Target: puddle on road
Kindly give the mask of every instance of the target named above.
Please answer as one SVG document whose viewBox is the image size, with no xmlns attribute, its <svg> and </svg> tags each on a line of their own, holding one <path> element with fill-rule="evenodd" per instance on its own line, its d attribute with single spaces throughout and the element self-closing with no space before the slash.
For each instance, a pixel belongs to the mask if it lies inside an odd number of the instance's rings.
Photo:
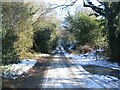
<svg viewBox="0 0 120 90">
<path fill-rule="evenodd" d="M 92 65 L 83 65 L 83 68 L 90 73 L 95 74 L 105 75 L 109 75 L 117 78 L 120 79 L 120 73 L 119 75 L 120 71 L 120 70 L 114 69 L 109 68 L 100 66 Z"/>
</svg>

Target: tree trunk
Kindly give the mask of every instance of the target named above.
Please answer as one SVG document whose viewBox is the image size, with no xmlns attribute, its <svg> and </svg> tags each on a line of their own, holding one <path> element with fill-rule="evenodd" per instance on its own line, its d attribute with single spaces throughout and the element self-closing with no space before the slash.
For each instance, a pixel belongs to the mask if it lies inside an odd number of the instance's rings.
<svg viewBox="0 0 120 90">
<path fill-rule="evenodd" d="M 120 65 L 120 46 L 119 48 L 120 44 L 120 40 L 116 34 L 116 30 L 117 30 L 115 26 L 114 27 L 115 18 L 111 16 L 107 19 L 108 21 L 107 25 L 108 27 L 108 41 L 109 39 L 108 43 L 109 41 L 110 53 L 110 60 L 113 61 L 118 62 Z"/>
</svg>

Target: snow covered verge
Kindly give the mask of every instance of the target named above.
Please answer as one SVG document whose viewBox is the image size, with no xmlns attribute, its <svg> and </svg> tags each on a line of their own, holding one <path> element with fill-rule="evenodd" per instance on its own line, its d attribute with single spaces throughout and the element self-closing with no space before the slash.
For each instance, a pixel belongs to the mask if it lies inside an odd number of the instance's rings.
<svg viewBox="0 0 120 90">
<path fill-rule="evenodd" d="M 21 62 L 17 64 L 13 64 L 2 66 L 0 66 L 0 67 L 2 70 L 2 77 L 5 78 L 10 79 L 14 79 L 19 78 L 17 77 L 25 73 L 36 64 L 37 61 L 33 59 L 24 59 L 20 61 Z"/>
<path fill-rule="evenodd" d="M 93 77 L 98 80 L 103 81 L 105 81 L 102 83 L 108 83 L 110 84 L 106 86 L 109 88 L 114 88 L 112 87 L 117 88 L 119 87 L 119 84 L 120 80 L 118 78 L 111 76 L 107 75 L 103 75 L 93 74 Z"/>
<path fill-rule="evenodd" d="M 86 58 L 85 54 L 76 55 L 74 54 L 65 53 L 64 55 L 68 58 L 72 60 L 74 62 L 75 62 L 79 63 L 79 65 L 95 65 L 99 66 L 106 67 L 113 69 L 117 69 L 120 70 L 120 66 L 116 63 L 113 63 L 109 61 L 105 60 L 96 60 L 95 55 L 90 53 L 91 54 L 88 54 Z"/>
<path fill-rule="evenodd" d="M 93 65 L 105 67 L 109 67 L 108 68 L 120 70 L 120 66 L 116 63 L 113 63 L 109 61 L 105 60 L 96 60 L 95 56 L 90 54 L 89 54 L 87 58 L 85 55 L 82 55 L 84 54 L 78 55 L 66 53 L 63 54 L 68 58 L 69 58 L 70 62 L 74 64 L 76 68 L 77 67 L 78 68 L 85 65 Z M 98 81 L 102 81 L 100 82 L 99 83 L 103 82 L 102 83 L 102 85 L 109 88 L 119 88 L 120 79 L 117 78 L 119 77 L 114 77 L 109 75 L 95 74 L 89 74 L 92 75 L 92 76 L 95 81 L 97 80 Z M 85 71 L 89 73 L 89 72 L 84 69 Z M 93 83 L 92 85 L 94 85 Z M 88 83 L 89 85 L 89 82 Z"/>
</svg>

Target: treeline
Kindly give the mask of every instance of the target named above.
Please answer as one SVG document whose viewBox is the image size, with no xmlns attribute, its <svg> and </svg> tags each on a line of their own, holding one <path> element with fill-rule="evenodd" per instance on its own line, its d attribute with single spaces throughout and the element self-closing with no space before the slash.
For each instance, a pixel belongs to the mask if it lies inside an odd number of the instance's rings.
<svg viewBox="0 0 120 90">
<path fill-rule="evenodd" d="M 88 5 L 84 5 L 85 7 L 89 7 L 95 11 L 96 13 L 89 14 L 84 12 L 78 12 L 74 15 L 70 15 L 69 12 L 65 20 L 65 26 L 64 26 L 68 32 L 72 34 L 75 38 L 73 41 L 73 42 L 77 42 L 79 48 L 79 45 L 88 45 L 95 49 L 96 48 L 102 48 L 106 51 L 107 55 L 110 59 L 109 60 L 120 63 L 120 57 L 119 53 L 120 49 L 120 2 L 102 2 L 104 3 L 100 2 L 105 8 L 101 8 L 96 6 L 90 2 L 88 2 Z M 102 16 L 104 18 L 100 18 L 98 16 Z M 95 18 L 97 17 L 99 18 Z"/>
<path fill-rule="evenodd" d="M 73 36 L 69 36 L 69 38 L 74 37 L 74 40 L 69 40 L 67 41 L 77 45 L 74 47 L 78 47 L 80 48 L 76 48 L 79 50 L 82 48 L 80 47 L 85 45 L 92 47 L 90 48 L 96 49 L 100 47 L 102 48 L 106 48 L 108 45 L 107 41 L 106 40 L 106 36 L 107 35 L 103 34 L 104 30 L 104 26 L 101 24 L 101 20 L 100 19 L 96 19 L 96 17 L 94 16 L 89 16 L 89 14 L 84 12 L 78 12 L 74 15 L 70 15 L 68 12 L 68 15 L 65 19 L 65 29 Z M 71 43 L 67 43 L 69 44 Z"/>
<path fill-rule="evenodd" d="M 3 64 L 15 63 L 16 62 L 20 59 L 23 58 L 31 58 L 35 52 L 48 53 L 55 48 L 57 44 L 57 40 L 56 29 L 57 25 L 55 24 L 57 20 L 51 12 L 49 14 L 47 13 L 43 13 L 46 9 L 47 7 L 44 2 L 38 5 L 34 3 L 16 2 L 3 2 L 2 5 L 2 26 L 1 24 L 2 30 L 2 60 Z"/>
<path fill-rule="evenodd" d="M 90 2 L 87 0 L 87 5 L 84 1 L 84 7 L 89 7 L 93 10 L 95 11 L 94 15 L 99 16 L 100 16 L 100 15 L 104 17 L 104 21 L 101 23 L 103 24 L 105 28 L 104 31 L 107 35 L 107 38 L 108 46 L 110 50 L 110 58 L 109 60 L 117 62 L 120 64 L 120 57 L 119 53 L 120 49 L 120 1 L 116 2 L 103 2 L 97 1 L 101 4 L 98 6 L 95 5 L 91 2 Z M 101 5 L 103 7 L 98 7 Z"/>
<path fill-rule="evenodd" d="M 68 15 L 65 20 L 66 20 L 67 24 L 65 25 L 67 25 L 66 30 L 67 30 L 73 34 L 75 38 L 75 40 L 81 44 L 82 45 L 88 44 L 92 46 L 101 46 L 99 47 L 105 46 L 106 43 L 104 42 L 106 37 L 104 35 L 104 38 L 102 33 L 103 31 L 103 27 L 99 24 L 101 24 L 99 20 L 97 20 L 95 16 L 91 16 L 90 18 L 89 14 L 83 12 L 79 12 L 77 13 L 73 16 L 72 17 L 69 13 Z"/>
</svg>

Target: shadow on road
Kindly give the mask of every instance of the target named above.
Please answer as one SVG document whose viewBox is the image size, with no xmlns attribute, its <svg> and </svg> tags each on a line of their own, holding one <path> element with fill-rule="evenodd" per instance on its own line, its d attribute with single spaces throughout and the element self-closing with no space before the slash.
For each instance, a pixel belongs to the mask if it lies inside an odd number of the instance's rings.
<svg viewBox="0 0 120 90">
<path fill-rule="evenodd" d="M 51 59 L 52 61 L 52 56 L 48 57 L 46 57 L 38 59 L 37 62 L 34 67 L 29 70 L 28 73 L 25 74 L 14 80 L 12 79 L 2 79 L 2 90 L 7 90 L 5 89 L 10 90 L 25 89 L 25 90 L 28 89 L 34 88 L 38 89 L 36 88 L 41 87 L 42 80 L 44 76 L 44 73 L 46 73 L 46 70 L 49 65 L 50 61 Z"/>
</svg>

